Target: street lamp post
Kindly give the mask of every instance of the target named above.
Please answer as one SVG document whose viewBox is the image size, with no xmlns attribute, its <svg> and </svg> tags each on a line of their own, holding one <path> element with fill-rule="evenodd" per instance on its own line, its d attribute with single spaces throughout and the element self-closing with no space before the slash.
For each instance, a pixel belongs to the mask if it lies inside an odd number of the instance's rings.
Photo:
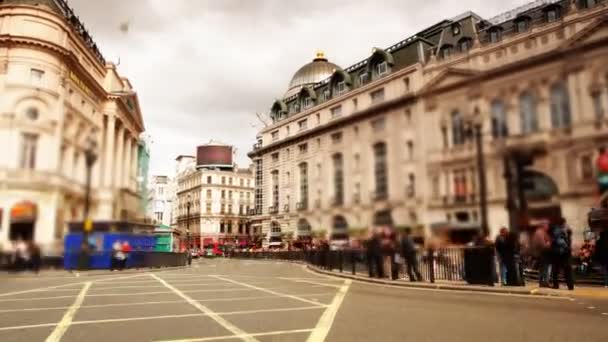
<svg viewBox="0 0 608 342">
<path fill-rule="evenodd" d="M 468 134 L 474 139 L 476 147 L 476 159 L 477 173 L 479 184 L 478 188 L 479 190 L 479 200 L 480 222 L 481 231 L 484 237 L 488 237 L 489 235 L 488 219 L 487 214 L 487 184 L 483 146 L 483 123 L 479 111 L 476 107 L 474 114 L 469 120 L 469 125 Z"/>
<path fill-rule="evenodd" d="M 187 248 L 189 254 L 190 252 L 191 245 L 190 226 L 189 228 L 190 222 L 190 213 L 191 201 L 191 197 L 189 193 L 187 196 L 186 208 L 187 210 L 187 220 L 186 224 L 187 240 Z"/>
<path fill-rule="evenodd" d="M 81 252 L 79 260 L 79 269 L 84 270 L 89 269 L 89 262 L 90 254 L 88 241 L 89 237 L 89 233 L 92 229 L 92 222 L 90 218 L 90 204 L 91 200 L 90 197 L 91 187 L 92 169 L 98 157 L 97 154 L 97 143 L 95 137 L 95 133 L 92 133 L 87 139 L 85 151 L 86 176 L 85 195 L 83 229 L 83 237 L 81 245 Z"/>
</svg>

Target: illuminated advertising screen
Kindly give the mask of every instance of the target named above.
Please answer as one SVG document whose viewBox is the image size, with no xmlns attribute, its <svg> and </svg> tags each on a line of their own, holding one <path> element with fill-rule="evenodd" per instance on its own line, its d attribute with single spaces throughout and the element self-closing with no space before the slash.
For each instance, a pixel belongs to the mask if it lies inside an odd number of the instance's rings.
<svg viewBox="0 0 608 342">
<path fill-rule="evenodd" d="M 230 167 L 233 165 L 232 156 L 232 146 L 223 146 L 205 145 L 197 147 L 197 166 L 209 166 L 226 167 Z"/>
</svg>

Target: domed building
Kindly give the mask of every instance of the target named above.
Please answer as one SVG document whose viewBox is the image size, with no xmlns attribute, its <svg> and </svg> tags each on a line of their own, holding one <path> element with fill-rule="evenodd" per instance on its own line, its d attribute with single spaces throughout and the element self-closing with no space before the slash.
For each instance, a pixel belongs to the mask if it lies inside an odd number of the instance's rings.
<svg viewBox="0 0 608 342">
<path fill-rule="evenodd" d="M 302 66 L 294 75 L 290 81 L 288 91 L 285 93 L 284 98 L 288 98 L 299 93 L 300 90 L 305 86 L 311 86 L 330 77 L 336 69 L 340 69 L 340 67 L 333 63 L 328 61 L 323 52 L 319 51 L 313 61 Z"/>
</svg>

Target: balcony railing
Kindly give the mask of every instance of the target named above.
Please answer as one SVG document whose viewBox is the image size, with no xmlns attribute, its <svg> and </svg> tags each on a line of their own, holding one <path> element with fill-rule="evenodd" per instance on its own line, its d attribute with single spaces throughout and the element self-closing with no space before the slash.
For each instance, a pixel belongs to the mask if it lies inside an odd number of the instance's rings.
<svg viewBox="0 0 608 342">
<path fill-rule="evenodd" d="M 303 201 L 304 202 L 299 202 L 296 204 L 296 208 L 298 211 L 302 211 L 307 209 L 308 205 L 307 207 L 307 202 Z"/>
<path fill-rule="evenodd" d="M 268 207 L 268 210 L 269 214 L 277 214 L 278 212 L 278 206 L 274 205 L 276 206 L 272 206 Z"/>
<path fill-rule="evenodd" d="M 258 143 L 253 144 L 253 148 L 254 152 L 256 150 L 258 150 L 262 148 L 262 144 L 258 142 Z"/>
<path fill-rule="evenodd" d="M 370 195 L 372 196 L 370 196 L 372 200 L 373 201 L 379 201 L 388 199 L 388 192 L 384 191 L 372 191 Z"/>
</svg>

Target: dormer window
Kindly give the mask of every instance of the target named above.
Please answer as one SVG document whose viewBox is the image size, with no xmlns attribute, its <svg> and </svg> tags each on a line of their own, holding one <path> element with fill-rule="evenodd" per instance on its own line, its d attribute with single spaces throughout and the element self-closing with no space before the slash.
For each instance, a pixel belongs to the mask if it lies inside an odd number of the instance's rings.
<svg viewBox="0 0 608 342">
<path fill-rule="evenodd" d="M 451 45 L 445 45 L 440 49 L 440 53 L 439 54 L 440 58 L 445 59 L 449 58 L 452 54 L 453 46 Z"/>
<path fill-rule="evenodd" d="M 313 102 L 311 98 L 309 97 L 305 97 L 303 100 L 303 105 L 304 109 L 305 109 L 309 108 L 313 106 Z"/>
<path fill-rule="evenodd" d="M 359 74 L 359 84 L 362 85 L 366 84 L 368 82 L 369 78 L 369 74 L 365 71 L 364 71 Z"/>
<path fill-rule="evenodd" d="M 461 29 L 460 24 L 456 23 L 454 24 L 453 24 L 451 28 L 453 36 L 456 36 L 460 34 L 461 33 Z"/>
<path fill-rule="evenodd" d="M 339 81 L 341 82 L 336 83 L 335 90 L 336 95 L 340 95 L 346 92 L 346 83 L 343 81 Z"/>
<path fill-rule="evenodd" d="M 502 29 L 497 27 L 496 27 L 489 30 L 489 39 L 491 43 L 496 43 L 501 41 L 502 39 Z"/>
<path fill-rule="evenodd" d="M 472 39 L 468 38 L 463 38 L 459 40 L 458 44 L 460 52 L 468 52 L 472 46 Z"/>
<path fill-rule="evenodd" d="M 596 0 L 579 0 L 579 8 L 584 9 L 592 8 L 598 4 L 598 1 Z"/>
<path fill-rule="evenodd" d="M 324 101 L 326 101 L 330 99 L 331 99 L 331 98 L 330 90 L 329 89 L 325 89 L 323 92 L 323 97 Z"/>
<path fill-rule="evenodd" d="M 380 62 L 382 63 L 377 64 L 377 72 L 378 76 L 382 76 L 386 74 L 388 74 L 388 65 L 386 61 Z"/>
<path fill-rule="evenodd" d="M 528 31 L 529 27 L 530 19 L 527 17 L 522 17 L 517 19 L 516 18 L 515 24 L 516 32 L 521 33 Z"/>
<path fill-rule="evenodd" d="M 545 10 L 545 21 L 548 23 L 552 23 L 558 21 L 560 18 L 560 8 L 556 6 L 551 6 Z"/>
<path fill-rule="evenodd" d="M 292 106 L 293 112 L 296 113 L 300 111 L 300 104 L 297 102 L 295 102 Z"/>
</svg>

